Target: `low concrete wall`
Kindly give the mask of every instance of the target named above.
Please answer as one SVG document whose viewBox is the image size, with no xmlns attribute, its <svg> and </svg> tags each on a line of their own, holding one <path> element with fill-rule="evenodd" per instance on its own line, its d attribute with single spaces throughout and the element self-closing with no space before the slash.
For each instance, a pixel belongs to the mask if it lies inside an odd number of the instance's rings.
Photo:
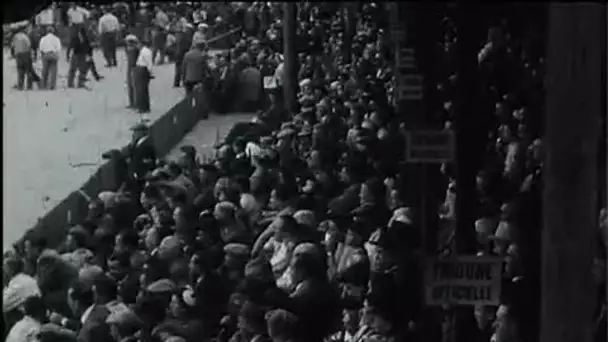
<svg viewBox="0 0 608 342">
<path fill-rule="evenodd" d="M 158 155 L 163 158 L 194 126 L 200 119 L 210 112 L 206 94 L 202 92 L 195 92 L 192 96 L 186 97 L 160 118 L 153 123 L 150 128 L 150 135 L 153 141 Z M 56 247 L 62 242 L 71 222 L 82 222 L 87 214 L 88 206 L 88 200 L 78 191 L 74 191 L 39 220 L 35 226 L 26 232 L 21 240 L 16 243 L 21 244 L 23 239 L 32 235 L 45 238 L 50 247 Z M 119 187 L 114 176 L 112 161 L 108 161 L 99 168 L 80 189 L 89 197 L 94 198 L 102 191 L 115 191 Z"/>
</svg>

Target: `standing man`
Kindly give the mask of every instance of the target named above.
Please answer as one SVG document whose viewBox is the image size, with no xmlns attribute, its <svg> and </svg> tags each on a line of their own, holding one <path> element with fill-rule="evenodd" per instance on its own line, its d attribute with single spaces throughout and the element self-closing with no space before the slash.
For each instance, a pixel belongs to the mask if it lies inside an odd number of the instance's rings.
<svg viewBox="0 0 608 342">
<path fill-rule="evenodd" d="M 126 80 L 127 84 L 128 96 L 129 103 L 128 108 L 136 108 L 135 89 L 134 71 L 139 54 L 139 42 L 137 36 L 130 34 L 125 39 L 126 44 L 127 64 L 127 69 Z"/>
<path fill-rule="evenodd" d="M 31 44 L 33 59 L 35 61 L 38 57 L 38 53 L 40 40 L 43 33 L 43 32 L 40 27 L 36 25 L 32 22 L 30 26 L 28 34 Z"/>
<path fill-rule="evenodd" d="M 186 54 L 190 49 L 192 45 L 192 25 L 186 23 L 180 27 L 181 30 L 177 33 L 176 42 L 175 66 L 175 70 L 173 86 L 176 87 L 180 87 L 182 82 L 184 78 L 184 75 L 182 71 L 184 58 Z"/>
<path fill-rule="evenodd" d="M 56 3 L 53 3 L 46 9 L 40 12 L 35 18 L 35 24 L 40 27 L 45 28 L 49 26 L 54 26 L 55 24 L 55 15 L 57 7 Z"/>
<path fill-rule="evenodd" d="M 208 65 L 208 56 L 206 52 L 206 41 L 200 36 L 194 38 L 193 42 L 194 48 L 187 52 L 184 57 L 183 66 L 184 80 L 186 92 L 187 95 L 191 94 L 194 88 L 199 85 L 202 85 L 206 78 L 210 76 Z"/>
<path fill-rule="evenodd" d="M 142 113 L 150 113 L 149 83 L 152 78 L 153 57 L 151 49 L 147 46 L 147 42 L 140 40 L 138 44 L 139 53 L 133 73 L 136 105 L 139 112 Z"/>
<path fill-rule="evenodd" d="M 195 32 L 193 37 L 193 41 L 195 40 L 200 41 L 201 39 L 204 41 L 207 39 L 207 35 L 208 25 L 204 23 L 200 23 L 197 27 L 197 31 Z"/>
<path fill-rule="evenodd" d="M 31 90 L 33 86 L 33 82 L 37 79 L 39 80 L 33 69 L 32 60 L 31 42 L 28 36 L 25 32 L 25 26 L 19 28 L 19 30 L 13 38 L 12 46 L 16 63 L 18 77 L 17 82 L 16 89 L 23 90 L 27 77 L 27 89 Z"/>
<path fill-rule="evenodd" d="M 133 133 L 131 142 L 123 149 L 123 155 L 126 155 L 129 161 L 128 163 L 129 173 L 133 186 L 137 190 L 141 190 L 145 182 L 145 175 L 149 172 L 155 169 L 156 157 L 157 156 L 153 141 L 149 135 L 149 128 L 145 123 L 141 122 L 133 126 L 131 129 Z"/>
<path fill-rule="evenodd" d="M 117 67 L 116 52 L 116 40 L 120 26 L 118 19 L 107 7 L 98 22 L 98 31 L 100 36 L 102 49 L 104 57 L 106 60 L 106 67 Z"/>
<path fill-rule="evenodd" d="M 42 77 L 41 88 L 54 90 L 56 87 L 58 60 L 62 48 L 60 39 L 54 34 L 54 27 L 48 26 L 46 35 L 40 40 L 40 46 L 39 46 L 42 62 Z"/>
<path fill-rule="evenodd" d="M 85 20 L 89 17 L 89 11 L 75 4 L 72 4 L 67 12 L 69 25 L 71 26 L 73 30 L 77 30 L 81 27 L 84 27 Z"/>
</svg>

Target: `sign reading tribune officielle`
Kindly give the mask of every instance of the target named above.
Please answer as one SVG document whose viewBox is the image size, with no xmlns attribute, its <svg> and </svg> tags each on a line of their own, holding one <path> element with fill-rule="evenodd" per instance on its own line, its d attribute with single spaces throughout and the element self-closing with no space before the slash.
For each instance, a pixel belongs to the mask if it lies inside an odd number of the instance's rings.
<svg viewBox="0 0 608 342">
<path fill-rule="evenodd" d="M 425 271 L 425 296 L 426 304 L 430 306 L 438 306 L 447 304 L 456 305 L 498 305 L 501 288 L 502 259 L 488 256 L 457 256 L 444 259 L 428 259 Z"/>
</svg>

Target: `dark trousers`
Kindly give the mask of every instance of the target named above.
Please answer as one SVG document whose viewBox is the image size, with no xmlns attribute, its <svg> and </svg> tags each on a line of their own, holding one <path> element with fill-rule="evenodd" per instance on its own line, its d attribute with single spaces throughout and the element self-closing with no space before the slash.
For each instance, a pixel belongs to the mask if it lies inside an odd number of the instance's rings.
<svg viewBox="0 0 608 342">
<path fill-rule="evenodd" d="M 129 107 L 136 107 L 135 90 L 135 86 L 134 73 L 133 71 L 134 67 L 129 67 L 127 71 L 127 88 L 129 104 Z"/>
<path fill-rule="evenodd" d="M 32 56 L 31 52 L 27 52 L 23 53 L 19 53 L 15 55 L 16 62 L 17 66 L 17 73 L 18 77 L 17 82 L 17 89 L 23 89 L 26 82 L 28 89 L 32 89 L 34 82 L 39 82 L 40 80 L 39 76 L 35 72 L 32 62 Z"/>
<path fill-rule="evenodd" d="M 192 93 L 194 89 L 197 85 L 203 83 L 200 81 L 186 81 L 185 80 L 184 85 L 186 92 L 187 95 L 193 94 Z"/>
<path fill-rule="evenodd" d="M 68 87 L 74 87 L 74 79 L 76 75 L 76 72 L 78 72 L 78 87 L 84 86 L 86 80 L 86 76 L 91 63 L 87 61 L 87 55 L 83 54 L 73 54 L 70 60 L 70 64 L 68 72 Z"/>
<path fill-rule="evenodd" d="M 167 33 L 163 31 L 159 32 L 157 32 L 153 39 L 152 56 L 154 62 L 156 63 L 156 60 L 159 53 L 160 53 L 160 60 L 158 64 L 163 64 L 165 60 L 166 57 L 165 46 L 166 41 Z"/>
<path fill-rule="evenodd" d="M 133 78 L 135 94 L 135 100 L 137 109 L 141 112 L 150 112 L 150 102 L 149 91 L 150 75 L 148 70 L 146 67 L 142 67 L 136 66 L 133 70 Z"/>
<path fill-rule="evenodd" d="M 98 72 L 93 58 L 89 58 L 91 59 L 87 62 L 87 67 L 91 72 L 96 79 L 99 80 L 101 76 L 100 75 Z"/>
<path fill-rule="evenodd" d="M 182 84 L 183 80 L 183 76 L 182 69 L 184 56 L 185 55 L 181 54 L 176 56 L 175 65 L 174 79 L 173 84 L 175 87 L 179 87 Z"/>
<path fill-rule="evenodd" d="M 106 61 L 107 66 L 117 66 L 116 51 L 116 40 L 117 32 L 105 32 L 101 34 L 101 45 L 104 57 Z"/>
</svg>

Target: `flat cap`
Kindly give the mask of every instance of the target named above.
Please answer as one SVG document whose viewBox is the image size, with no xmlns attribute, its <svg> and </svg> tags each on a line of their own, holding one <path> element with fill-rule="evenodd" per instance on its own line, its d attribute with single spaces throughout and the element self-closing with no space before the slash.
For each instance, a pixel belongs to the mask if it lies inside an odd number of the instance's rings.
<svg viewBox="0 0 608 342">
<path fill-rule="evenodd" d="M 230 243 L 224 246 L 224 253 L 232 255 L 238 257 L 248 257 L 250 253 L 250 248 L 248 245 L 239 243 Z"/>
<path fill-rule="evenodd" d="M 312 82 L 308 77 L 307 79 L 303 79 L 303 80 L 299 82 L 299 85 L 300 87 L 309 86 Z"/>
<path fill-rule="evenodd" d="M 126 36 L 125 39 L 126 42 L 138 42 L 139 40 L 136 35 L 132 34 L 130 34 Z"/>
<path fill-rule="evenodd" d="M 151 292 L 152 293 L 163 293 L 172 292 L 175 290 L 176 286 L 174 282 L 172 280 L 164 278 L 156 281 L 147 287 L 147 291 Z"/>
<path fill-rule="evenodd" d="M 106 319 L 106 323 L 121 326 L 137 327 L 141 326 L 142 322 L 138 316 L 136 315 L 134 311 L 129 308 L 125 306 L 126 307 L 114 311 L 109 314 Z"/>
<path fill-rule="evenodd" d="M 292 137 L 296 134 L 296 132 L 295 130 L 290 128 L 287 128 L 282 130 L 277 134 L 277 138 L 280 139 L 282 139 Z"/>
<path fill-rule="evenodd" d="M 144 122 L 139 122 L 135 124 L 130 128 L 131 130 L 132 131 L 146 131 L 149 129 L 148 125 Z"/>
<path fill-rule="evenodd" d="M 308 126 L 303 126 L 301 130 L 298 133 L 298 137 L 306 137 L 312 135 L 312 129 L 311 127 L 307 125 Z"/>
</svg>

